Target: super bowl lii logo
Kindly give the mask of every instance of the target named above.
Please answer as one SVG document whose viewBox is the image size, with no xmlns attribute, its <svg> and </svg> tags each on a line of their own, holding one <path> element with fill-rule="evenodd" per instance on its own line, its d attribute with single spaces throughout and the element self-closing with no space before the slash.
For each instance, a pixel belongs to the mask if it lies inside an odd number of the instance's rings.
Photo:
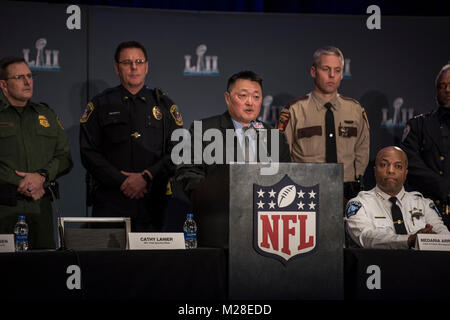
<svg viewBox="0 0 450 320">
<path fill-rule="evenodd" d="M 47 40 L 45 38 L 41 38 L 36 41 L 35 46 L 36 52 L 36 56 L 35 60 L 31 60 L 31 51 L 28 47 L 23 49 L 23 55 L 25 60 L 29 66 L 31 70 L 50 71 L 60 71 L 59 60 L 59 50 L 49 50 L 51 49 L 44 50 L 47 44 Z"/>
<path fill-rule="evenodd" d="M 196 52 L 196 58 L 192 59 L 192 55 L 184 55 L 185 61 L 184 75 L 189 76 L 215 76 L 219 75 L 218 64 L 218 56 L 209 55 L 205 55 L 207 51 L 207 46 L 204 44 L 202 44 L 197 47 Z"/>
<path fill-rule="evenodd" d="M 351 79 L 352 77 L 350 66 L 351 60 L 352 59 L 346 58 L 344 60 L 344 69 L 343 78 L 346 79 Z"/>
<path fill-rule="evenodd" d="M 392 105 L 393 112 L 392 117 L 388 119 L 388 112 L 389 112 L 388 108 L 381 108 L 382 114 L 382 121 L 380 127 L 383 128 L 404 128 L 408 120 L 412 118 L 414 114 L 414 108 L 407 108 L 403 106 L 404 102 L 403 97 L 397 97 L 394 101 Z"/>
</svg>

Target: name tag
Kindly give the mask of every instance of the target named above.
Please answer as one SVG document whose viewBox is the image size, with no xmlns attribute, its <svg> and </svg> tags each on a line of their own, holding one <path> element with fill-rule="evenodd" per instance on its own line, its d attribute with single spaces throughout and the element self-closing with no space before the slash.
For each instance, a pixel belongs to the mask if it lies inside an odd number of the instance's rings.
<svg viewBox="0 0 450 320">
<path fill-rule="evenodd" d="M 446 234 L 417 234 L 416 243 L 416 249 L 423 251 L 450 251 L 450 235 Z"/>
<path fill-rule="evenodd" d="M 0 234 L 0 252 L 15 252 L 14 235 L 12 234 Z"/>
<path fill-rule="evenodd" d="M 129 249 L 132 250 L 157 250 L 180 249 L 185 249 L 185 242 L 183 233 L 128 233 Z"/>
</svg>

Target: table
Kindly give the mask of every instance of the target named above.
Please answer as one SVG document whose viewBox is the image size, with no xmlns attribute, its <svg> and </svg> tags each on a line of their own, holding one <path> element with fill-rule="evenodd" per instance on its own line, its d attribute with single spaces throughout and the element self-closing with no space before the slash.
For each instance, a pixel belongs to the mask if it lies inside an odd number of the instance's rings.
<svg viewBox="0 0 450 320">
<path fill-rule="evenodd" d="M 155 300 L 218 300 L 226 298 L 227 292 L 226 253 L 224 249 L 212 248 L 199 248 L 190 250 L 143 250 L 129 251 L 116 249 L 100 250 L 31 251 L 18 253 L 0 253 L 0 298 L 15 299 L 21 297 L 28 299 L 132 299 Z M 76 288 L 79 283 L 81 288 Z"/>
</svg>

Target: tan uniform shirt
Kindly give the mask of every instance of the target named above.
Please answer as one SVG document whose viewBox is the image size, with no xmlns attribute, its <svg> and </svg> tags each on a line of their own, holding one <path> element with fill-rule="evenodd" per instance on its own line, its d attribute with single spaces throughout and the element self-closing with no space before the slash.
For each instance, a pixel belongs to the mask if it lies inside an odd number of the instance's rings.
<svg viewBox="0 0 450 320">
<path fill-rule="evenodd" d="M 313 92 L 287 105 L 281 112 L 278 124 L 278 129 L 284 132 L 290 148 L 292 162 L 322 163 L 326 162 L 325 117 L 326 110 L 325 103 L 317 94 Z M 344 165 L 344 182 L 355 181 L 356 177 L 364 174 L 369 160 L 369 146 L 370 142 L 369 125 L 364 108 L 356 100 L 338 95 L 331 101 L 335 124 L 337 155 L 337 160 Z"/>
</svg>

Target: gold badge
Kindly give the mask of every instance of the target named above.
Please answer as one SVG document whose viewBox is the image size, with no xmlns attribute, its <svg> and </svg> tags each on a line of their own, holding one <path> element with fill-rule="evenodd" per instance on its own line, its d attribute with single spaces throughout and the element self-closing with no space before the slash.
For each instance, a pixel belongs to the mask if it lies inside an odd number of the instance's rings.
<svg viewBox="0 0 450 320">
<path fill-rule="evenodd" d="M 161 120 L 163 117 L 163 115 L 159 107 L 158 106 L 154 106 L 152 110 L 153 115 L 156 120 Z"/>
<path fill-rule="evenodd" d="M 179 126 L 183 126 L 183 122 L 181 114 L 179 111 L 177 106 L 176 105 L 172 105 L 170 109 L 170 112 L 172 116 L 175 121 L 175 123 Z"/>
<path fill-rule="evenodd" d="M 136 139 L 137 139 L 142 135 L 137 132 L 135 132 L 132 134 L 130 135 Z"/>
<path fill-rule="evenodd" d="M 50 127 L 50 125 L 47 118 L 45 116 L 41 115 L 39 115 L 38 118 L 41 126 L 46 127 Z"/>
<path fill-rule="evenodd" d="M 89 102 L 87 105 L 85 110 L 80 120 L 80 123 L 86 123 L 88 120 L 90 116 L 94 110 L 94 106 L 92 102 Z"/>
</svg>

